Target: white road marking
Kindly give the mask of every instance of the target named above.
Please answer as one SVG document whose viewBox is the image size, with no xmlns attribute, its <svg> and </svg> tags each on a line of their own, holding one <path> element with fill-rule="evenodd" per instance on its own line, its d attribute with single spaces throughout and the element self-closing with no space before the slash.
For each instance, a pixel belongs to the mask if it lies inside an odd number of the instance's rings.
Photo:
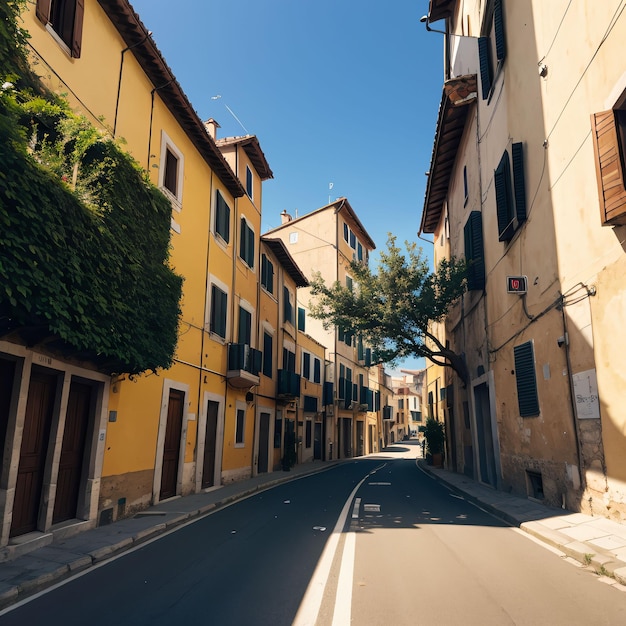
<svg viewBox="0 0 626 626">
<path fill-rule="evenodd" d="M 332 626 L 345 626 L 351 624 L 351 608 L 352 598 L 353 578 L 355 555 L 355 538 L 356 536 L 354 532 L 348 532 L 346 538 L 342 556 L 339 578 L 337 587 L 333 617 Z"/>
<path fill-rule="evenodd" d="M 352 519 L 358 519 L 361 500 L 361 498 L 356 498 L 354 503 L 352 515 Z"/>
<path fill-rule="evenodd" d="M 365 504 L 363 508 L 364 508 L 364 512 L 380 512 L 380 505 L 378 504 Z"/>
</svg>

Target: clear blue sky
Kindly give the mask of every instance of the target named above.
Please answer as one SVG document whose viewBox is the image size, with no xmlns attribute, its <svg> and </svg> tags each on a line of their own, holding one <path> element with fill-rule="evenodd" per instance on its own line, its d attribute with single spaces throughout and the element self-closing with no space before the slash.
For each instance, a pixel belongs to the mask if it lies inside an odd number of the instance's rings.
<svg viewBox="0 0 626 626">
<path fill-rule="evenodd" d="M 220 125 L 218 138 L 249 133 L 257 136 L 275 177 L 264 183 L 263 208 L 263 232 L 280 224 L 280 211 L 303 215 L 340 196 L 346 196 L 378 248 L 384 248 L 388 231 L 396 235 L 399 242 L 418 241 L 431 258 L 430 245 L 417 239 L 443 80 L 442 35 L 427 32 L 419 18 L 427 12 L 429 0 L 397 0 L 387 3 L 370 0 L 183 0 L 173 6 L 170 0 L 130 0 L 202 120 L 214 117 Z M 419 367 L 423 363 L 409 362 L 402 367 Z"/>
</svg>

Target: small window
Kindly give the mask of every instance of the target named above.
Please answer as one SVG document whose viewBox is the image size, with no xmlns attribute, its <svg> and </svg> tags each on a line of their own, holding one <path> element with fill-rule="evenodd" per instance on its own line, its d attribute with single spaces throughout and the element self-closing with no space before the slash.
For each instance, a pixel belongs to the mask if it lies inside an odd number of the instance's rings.
<svg viewBox="0 0 626 626">
<path fill-rule="evenodd" d="M 295 374 L 295 353 L 287 348 L 283 348 L 283 369 L 287 371 L 294 372 Z"/>
<path fill-rule="evenodd" d="M 482 227 L 482 214 L 478 211 L 472 211 L 464 228 L 465 257 L 468 265 L 467 270 L 467 286 L 468 290 L 482 290 L 485 286 L 485 273 L 484 250 Z"/>
<path fill-rule="evenodd" d="M 525 175 L 524 171 L 522 143 L 514 143 L 511 148 L 512 162 L 512 170 L 509 153 L 506 149 L 494 174 L 494 183 L 496 199 L 497 214 L 499 241 L 507 242 L 511 240 L 515 232 L 526 219 Z"/>
<path fill-rule="evenodd" d="M 247 264 L 250 269 L 254 268 L 254 251 L 255 247 L 254 236 L 254 232 L 248 223 L 245 217 L 241 217 L 240 234 L 240 246 L 239 255 L 242 260 Z"/>
<path fill-rule="evenodd" d="M 273 264 L 265 254 L 262 255 L 261 272 L 261 285 L 268 293 L 273 294 L 273 289 L 274 269 Z"/>
<path fill-rule="evenodd" d="M 514 347 L 515 372 L 520 416 L 527 417 L 538 416 L 540 413 L 535 368 L 533 343 L 530 341 Z"/>
<path fill-rule="evenodd" d="M 182 153 L 174 144 L 166 133 L 162 130 L 161 141 L 161 154 L 159 170 L 159 186 L 164 193 L 171 199 L 173 208 L 180 210 L 182 202 L 182 187 L 184 158 Z"/>
<path fill-rule="evenodd" d="M 178 178 L 178 158 L 169 147 L 166 148 L 165 165 L 165 169 L 163 181 L 163 186 L 171 192 L 175 196 L 177 196 Z"/>
<path fill-rule="evenodd" d="M 481 83 L 482 99 L 489 99 L 492 92 L 495 78 L 498 68 L 504 60 L 506 55 L 506 46 L 502 0 L 493 0 L 492 28 L 489 37 L 480 37 L 478 40 L 479 64 Z"/>
<path fill-rule="evenodd" d="M 354 232 L 350 231 L 350 239 L 349 244 L 352 249 L 356 249 L 356 236 Z"/>
<path fill-rule="evenodd" d="M 235 447 L 236 446 L 240 447 L 244 445 L 245 429 L 245 409 L 241 408 L 237 408 L 236 413 L 235 443 Z"/>
<path fill-rule="evenodd" d="M 303 351 L 302 358 L 302 375 L 305 379 L 310 380 L 311 376 L 311 354 Z"/>
<path fill-rule="evenodd" d="M 81 57 L 82 33 L 84 10 L 84 0 L 37 0 L 36 7 L 36 14 L 39 20 L 53 31 L 67 48 L 72 57 L 77 58 Z"/>
<path fill-rule="evenodd" d="M 229 243 L 230 237 L 230 208 L 219 190 L 216 190 L 215 216 L 214 231 L 225 243 Z"/>
<path fill-rule="evenodd" d="M 263 341 L 263 357 L 262 372 L 266 377 L 272 378 L 273 366 L 273 337 L 269 332 L 264 332 Z"/>
<path fill-rule="evenodd" d="M 318 384 L 321 383 L 321 360 L 318 358 L 314 358 L 314 363 L 313 382 Z"/>
<path fill-rule="evenodd" d="M 294 324 L 294 312 L 293 297 L 288 287 L 284 286 L 283 291 L 283 310 L 284 322 Z"/>
<path fill-rule="evenodd" d="M 300 307 L 298 307 L 298 312 L 297 329 L 300 331 L 304 332 L 305 330 L 305 322 L 306 316 L 305 309 Z"/>
<path fill-rule="evenodd" d="M 626 91 L 613 109 L 592 115 L 592 133 L 601 218 L 601 224 L 605 226 L 626 225 Z"/>
<path fill-rule="evenodd" d="M 343 235 L 344 239 L 346 242 L 347 244 L 349 241 L 349 228 L 347 224 L 345 223 L 343 223 Z"/>
<path fill-rule="evenodd" d="M 253 199 L 253 179 L 252 172 L 249 166 L 246 166 L 246 192 L 248 196 L 252 201 Z"/>
<path fill-rule="evenodd" d="M 224 339 L 226 338 L 227 302 L 228 298 L 227 294 L 215 285 L 211 285 L 210 328 L 210 332 L 214 333 Z"/>
<path fill-rule="evenodd" d="M 357 246 L 357 260 L 361 262 L 363 261 L 363 247 L 361 243 L 358 243 Z"/>
</svg>

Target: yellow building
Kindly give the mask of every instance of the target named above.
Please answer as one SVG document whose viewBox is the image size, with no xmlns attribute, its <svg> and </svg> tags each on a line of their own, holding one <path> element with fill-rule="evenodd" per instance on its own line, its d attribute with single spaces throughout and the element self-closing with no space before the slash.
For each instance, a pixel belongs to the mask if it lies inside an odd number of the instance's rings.
<svg viewBox="0 0 626 626">
<path fill-rule="evenodd" d="M 375 245 L 346 198 L 340 198 L 335 201 L 308 214 L 294 219 L 285 211 L 281 214 L 283 223 L 265 235 L 282 239 L 293 257 L 300 267 L 305 269 L 308 279 L 315 272 L 319 272 L 328 284 L 338 281 L 344 285 L 352 285 L 352 279 L 349 272 L 349 262 L 353 260 L 368 262 L 370 252 L 375 249 Z M 334 385 L 334 396 L 325 398 L 326 414 L 326 437 L 324 458 L 346 458 L 363 454 L 368 406 L 367 395 L 368 368 L 371 363 L 366 364 L 366 351 L 357 338 L 340 328 L 326 330 L 319 320 L 309 319 L 307 333 L 327 348 L 327 356 L 330 362 L 327 372 L 326 381 Z M 310 291 L 306 288 L 301 290 L 300 305 L 307 312 L 310 299 Z"/>
<path fill-rule="evenodd" d="M 467 295 L 448 317 L 446 337 L 458 353 L 464 353 L 471 378 L 466 389 L 455 383 L 453 418 L 455 440 L 447 439 L 454 454 L 450 467 L 493 485 L 555 505 L 620 519 L 626 514 L 625 412 L 621 400 L 625 368 L 623 339 L 618 331 L 625 311 L 623 228 L 626 223 L 623 134 L 626 86 L 620 52 L 626 31 L 626 24 L 615 3 L 604 5 L 582 1 L 573 12 L 569 6 L 531 1 L 458 2 L 451 0 L 430 3 L 429 23 L 447 19 L 444 28 L 457 36 L 448 38 L 444 85 L 421 230 L 434 235 L 435 251 L 449 245 L 450 253 L 471 260 Z"/>
</svg>

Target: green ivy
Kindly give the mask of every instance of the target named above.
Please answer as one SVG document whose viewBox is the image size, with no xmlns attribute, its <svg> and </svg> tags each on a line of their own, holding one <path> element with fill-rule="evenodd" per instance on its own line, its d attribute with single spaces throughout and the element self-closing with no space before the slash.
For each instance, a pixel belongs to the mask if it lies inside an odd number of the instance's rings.
<svg viewBox="0 0 626 626">
<path fill-rule="evenodd" d="M 17 333 L 28 345 L 43 344 L 65 357 L 91 362 L 106 373 L 134 373 L 170 367 L 177 341 L 182 279 L 169 267 L 171 206 L 168 200 L 149 182 L 146 174 L 130 156 L 81 116 L 73 115 L 66 102 L 42 89 L 22 65 L 24 36 L 9 26 L 10 19 L 17 20 L 19 2 L 0 3 L 0 85 L 14 81 L 14 86 L 0 90 L 0 286 L 0 336 Z"/>
</svg>

